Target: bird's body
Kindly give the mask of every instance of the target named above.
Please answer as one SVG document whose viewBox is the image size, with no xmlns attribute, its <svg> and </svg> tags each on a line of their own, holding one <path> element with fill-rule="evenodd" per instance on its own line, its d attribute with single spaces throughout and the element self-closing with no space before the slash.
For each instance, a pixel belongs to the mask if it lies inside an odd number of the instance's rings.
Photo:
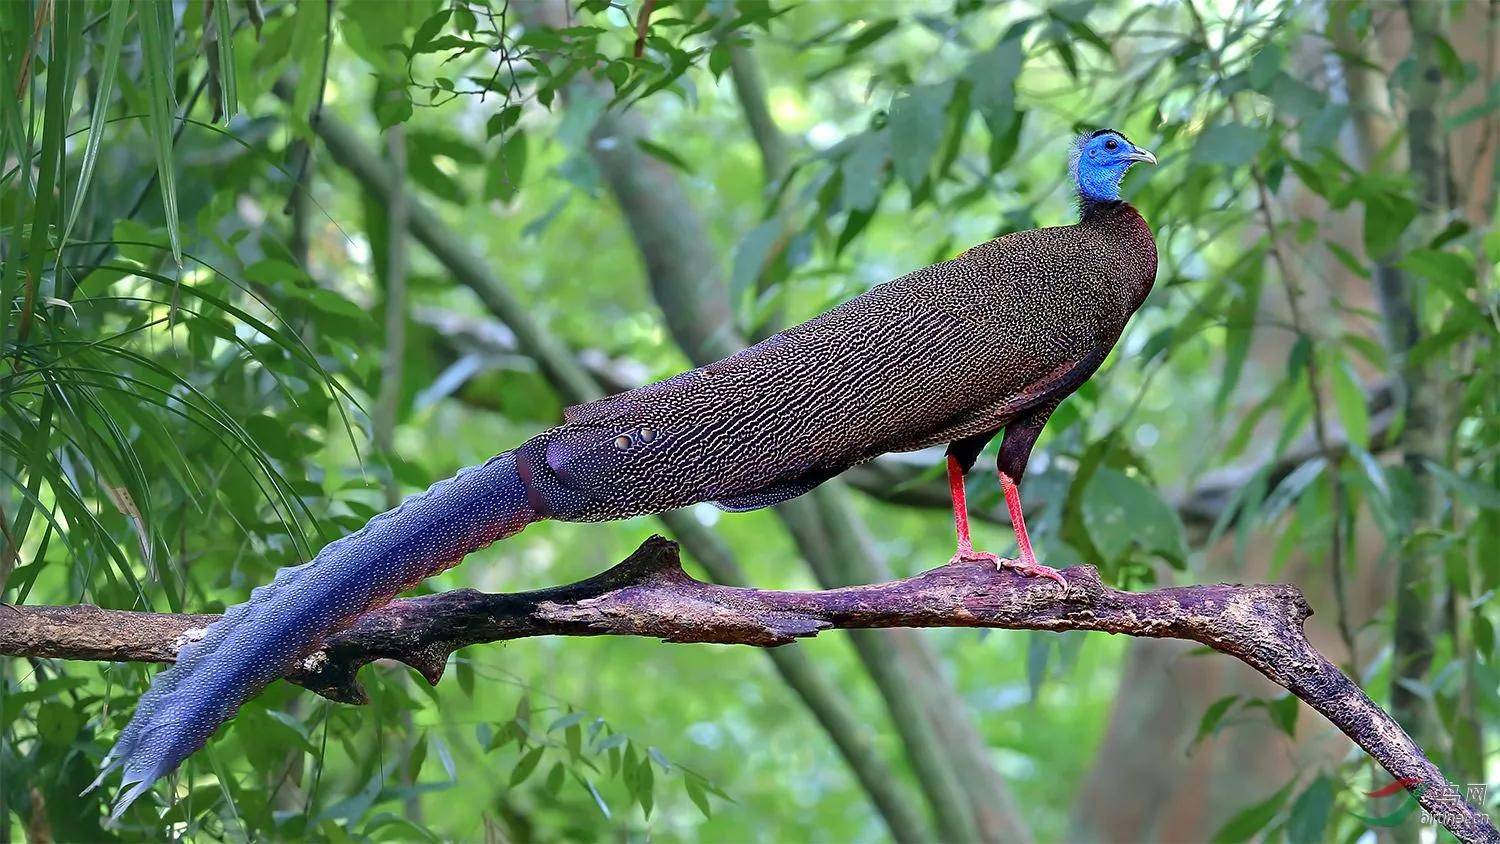
<svg viewBox="0 0 1500 844">
<path fill-rule="evenodd" d="M 569 411 L 565 423 L 517 449 L 530 460 L 528 483 L 540 490 L 539 513 L 564 520 L 613 519 L 714 500 L 736 510 L 784 500 L 881 453 L 913 450 L 997 432 L 1027 412 L 1062 400 L 1090 376 L 1110 350 L 1156 276 L 1156 249 L 1142 218 L 1127 203 L 1098 208 L 1077 225 L 1012 233 L 970 249 L 953 259 L 912 272 L 724 360 Z"/>
<path fill-rule="evenodd" d="M 1131 162 L 1155 159 L 1109 129 L 1079 140 L 1075 165 L 1083 214 L 1075 225 L 1008 234 L 886 284 L 733 356 L 661 382 L 567 410 L 563 424 L 409 499 L 356 533 L 328 545 L 308 564 L 286 569 L 179 652 L 177 665 L 156 677 L 107 759 L 99 779 L 122 767 L 127 790 L 115 807 L 115 815 L 195 750 L 242 704 L 355 617 L 489 544 L 539 520 L 596 521 L 660 512 L 707 500 L 732 510 L 755 509 L 797 496 L 850 467 L 881 454 L 947 443 L 960 557 L 999 559 L 973 550 L 969 542 L 963 479 L 987 441 L 1004 429 L 998 463 L 1021 559 L 1001 562 L 1026 574 L 1062 578 L 1033 557 L 1016 490 L 1035 440 L 1054 408 L 1097 370 L 1154 283 L 1157 251 L 1144 220 L 1115 190 Z"/>
</svg>

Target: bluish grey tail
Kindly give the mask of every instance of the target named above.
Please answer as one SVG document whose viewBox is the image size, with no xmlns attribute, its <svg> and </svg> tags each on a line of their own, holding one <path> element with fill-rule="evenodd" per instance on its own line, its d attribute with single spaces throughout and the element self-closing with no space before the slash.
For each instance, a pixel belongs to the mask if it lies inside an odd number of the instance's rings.
<svg viewBox="0 0 1500 844">
<path fill-rule="evenodd" d="M 358 615 L 383 604 L 420 581 L 456 564 L 466 555 L 514 533 L 538 519 L 511 450 L 438 483 L 369 522 L 364 528 L 325 547 L 309 563 L 280 570 L 271 584 L 255 589 L 246 603 L 230 608 L 200 639 L 181 648 L 176 665 L 158 674 L 140 699 L 134 716 L 119 736 L 91 790 L 116 769 L 123 770 L 122 793 L 110 816 L 113 821 L 158 779 L 172 771 L 248 700 Z"/>
</svg>

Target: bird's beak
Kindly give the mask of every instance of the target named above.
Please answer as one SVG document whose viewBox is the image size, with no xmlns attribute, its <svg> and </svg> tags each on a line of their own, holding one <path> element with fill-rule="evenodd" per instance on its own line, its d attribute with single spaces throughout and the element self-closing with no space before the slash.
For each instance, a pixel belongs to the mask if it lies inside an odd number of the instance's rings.
<svg viewBox="0 0 1500 844">
<path fill-rule="evenodd" d="M 1158 163 L 1154 154 L 1148 150 L 1137 148 L 1128 156 L 1128 160 L 1135 162 L 1142 162 L 1154 165 Z"/>
</svg>

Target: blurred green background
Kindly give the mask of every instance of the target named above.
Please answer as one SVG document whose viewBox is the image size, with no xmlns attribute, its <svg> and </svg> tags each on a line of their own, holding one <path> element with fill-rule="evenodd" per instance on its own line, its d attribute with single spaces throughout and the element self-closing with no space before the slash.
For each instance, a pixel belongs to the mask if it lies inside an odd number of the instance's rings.
<svg viewBox="0 0 1500 844">
<path fill-rule="evenodd" d="M 1127 177 L 1125 191 L 1154 228 L 1162 260 L 1156 288 L 1101 372 L 1053 416 L 1026 480 L 1028 513 L 1044 562 L 1094 562 L 1116 586 L 1288 580 L 1309 593 L 1314 640 L 1393 713 L 1455 782 L 1497 782 L 1496 586 L 1500 584 L 1500 301 L 1495 282 L 1500 29 L 1494 3 L 934 2 L 189 0 L 11 0 L 0 5 L 0 510 L 0 601 L 179 611 L 216 611 L 406 495 L 556 423 L 566 403 L 677 373 L 998 233 L 1073 221 L 1067 159 L 1076 132 L 1113 126 L 1162 160 Z M 827 635 L 773 652 L 625 639 L 535 639 L 460 651 L 436 690 L 401 665 L 366 668 L 371 706 L 337 706 L 284 683 L 257 699 L 118 829 L 103 829 L 104 794 L 78 798 L 155 667 L 18 658 L 0 665 L 0 840 L 886 841 L 1411 840 L 1426 827 L 1405 797 L 1365 798 L 1389 780 L 1328 724 L 1238 662 L 1177 642 L 943 629 Z M 883 459 L 780 509 L 733 515 L 699 507 L 662 521 L 537 525 L 422 586 L 516 590 L 573 581 L 607 568 L 657 530 L 680 538 L 693 574 L 781 589 L 875 581 L 940 565 L 953 550 L 939 451 Z M 980 547 L 1011 550 L 997 482 L 982 471 L 970 481 Z"/>
</svg>

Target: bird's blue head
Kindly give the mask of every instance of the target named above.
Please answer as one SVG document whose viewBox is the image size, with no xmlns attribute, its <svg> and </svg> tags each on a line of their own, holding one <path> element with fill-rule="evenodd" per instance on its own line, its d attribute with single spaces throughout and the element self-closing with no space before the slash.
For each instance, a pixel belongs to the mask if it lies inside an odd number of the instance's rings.
<svg viewBox="0 0 1500 844">
<path fill-rule="evenodd" d="M 1078 139 L 1073 151 L 1072 168 L 1080 198 L 1085 202 L 1106 202 L 1119 200 L 1119 185 L 1129 168 L 1136 162 L 1157 163 L 1155 156 L 1149 151 L 1134 145 L 1120 132 L 1110 129 L 1099 129 Z"/>
</svg>

